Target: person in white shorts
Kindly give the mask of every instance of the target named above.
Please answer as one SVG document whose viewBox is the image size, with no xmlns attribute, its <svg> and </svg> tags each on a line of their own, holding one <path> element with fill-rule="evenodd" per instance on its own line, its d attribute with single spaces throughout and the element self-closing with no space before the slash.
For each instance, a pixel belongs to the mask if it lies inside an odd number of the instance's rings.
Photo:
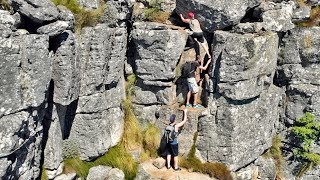
<svg viewBox="0 0 320 180">
<path fill-rule="evenodd" d="M 205 66 L 201 66 L 200 64 L 201 60 L 201 57 L 202 56 L 198 55 L 196 60 L 191 63 L 190 64 L 190 71 L 187 78 L 188 86 L 189 92 L 188 90 L 186 104 L 186 108 L 191 107 L 190 100 L 192 93 L 194 97 L 193 106 L 195 108 L 201 108 L 202 106 L 197 104 L 197 98 L 199 90 L 199 88 L 195 77 L 197 68 L 201 69 L 202 70 L 206 70 L 211 61 L 211 58 L 209 58 L 209 59 Z"/>
</svg>

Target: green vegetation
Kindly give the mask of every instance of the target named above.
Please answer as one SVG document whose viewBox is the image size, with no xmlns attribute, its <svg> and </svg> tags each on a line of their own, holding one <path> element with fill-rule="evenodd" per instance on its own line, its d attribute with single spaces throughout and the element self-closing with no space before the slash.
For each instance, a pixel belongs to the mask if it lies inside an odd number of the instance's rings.
<svg viewBox="0 0 320 180">
<path fill-rule="evenodd" d="M 79 33 L 83 27 L 89 26 L 93 26 L 97 24 L 99 19 L 103 14 L 104 13 L 106 8 L 106 4 L 102 0 L 101 3 L 102 4 L 98 9 L 92 10 L 86 10 L 85 8 L 81 7 L 77 0 L 52 0 L 52 2 L 56 5 L 62 5 L 69 9 L 74 15 L 75 17 L 75 31 Z"/>
<path fill-rule="evenodd" d="M 8 2 L 8 0 L 0 0 L 0 7 L 1 7 L 5 10 L 10 10 L 10 6 Z"/>
<path fill-rule="evenodd" d="M 282 170 L 284 161 L 284 157 L 283 157 L 281 149 L 283 145 L 282 142 L 282 140 L 280 136 L 274 136 L 272 140 L 272 145 L 271 147 L 263 156 L 267 158 L 272 158 L 274 160 L 276 168 L 276 179 L 283 179 L 282 176 Z"/>
<path fill-rule="evenodd" d="M 41 173 L 41 180 L 49 180 L 48 176 L 47 175 L 46 170 L 43 166 L 42 168 Z"/>
<path fill-rule="evenodd" d="M 220 163 L 201 163 L 201 162 L 195 155 L 195 153 L 196 149 L 194 143 L 193 145 L 187 157 L 187 158 L 180 157 L 180 161 L 179 162 L 180 166 L 188 169 L 195 172 L 198 172 L 210 175 L 212 177 L 216 178 L 220 180 L 232 180 L 232 177 L 230 171 L 224 164 Z M 197 137 L 197 133 L 195 133 L 194 138 L 194 142 L 195 142 Z"/>
<path fill-rule="evenodd" d="M 160 136 L 160 131 L 156 125 L 150 123 L 147 127 L 145 131 L 143 133 L 143 145 L 144 149 L 149 156 L 150 157 L 155 158 L 153 157 L 157 157 L 157 149 L 159 148 Z"/>
<path fill-rule="evenodd" d="M 309 19 L 303 22 L 300 22 L 296 24 L 301 27 L 306 27 L 319 26 L 320 24 L 320 6 L 316 6 L 311 9 L 311 10 Z"/>
<path fill-rule="evenodd" d="M 295 146 L 293 150 L 296 159 L 303 163 L 302 167 L 299 173 L 298 172 L 298 177 L 300 176 L 306 171 L 313 167 L 320 165 L 320 154 L 316 153 L 313 152 L 312 147 L 315 143 L 316 142 L 320 140 L 320 123 L 316 122 L 315 121 L 315 116 L 310 113 L 307 112 L 304 116 L 296 121 L 295 125 L 291 130 L 296 139 L 298 140 L 299 144 L 296 148 Z"/>
<path fill-rule="evenodd" d="M 148 8 L 144 10 L 145 17 L 147 21 L 163 23 L 165 23 L 168 18 L 169 18 L 170 14 L 169 12 L 165 12 L 161 10 L 161 3 L 163 3 L 163 1 L 161 0 L 152 0 L 151 2 L 150 0 L 149 6 Z"/>
</svg>

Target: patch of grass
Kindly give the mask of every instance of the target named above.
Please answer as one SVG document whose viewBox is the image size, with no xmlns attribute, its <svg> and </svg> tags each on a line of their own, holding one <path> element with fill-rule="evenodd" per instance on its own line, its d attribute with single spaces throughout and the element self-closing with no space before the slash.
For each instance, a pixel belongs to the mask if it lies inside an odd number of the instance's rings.
<svg viewBox="0 0 320 180">
<path fill-rule="evenodd" d="M 5 10 L 9 11 L 10 10 L 10 6 L 8 2 L 8 0 L 0 0 L 0 6 Z"/>
<path fill-rule="evenodd" d="M 221 163 L 201 163 L 201 162 L 195 155 L 196 148 L 194 143 L 193 145 L 187 157 L 187 158 L 180 157 L 179 163 L 181 167 L 183 167 L 195 172 L 199 172 L 204 174 L 208 174 L 211 177 L 218 178 L 216 179 L 223 180 L 232 180 L 232 176 L 230 171 L 227 166 Z M 195 133 L 194 138 L 194 142 L 196 142 L 197 137 L 197 133 Z"/>
<path fill-rule="evenodd" d="M 263 155 L 266 158 L 272 158 L 274 160 L 276 168 L 276 179 L 282 179 L 282 170 L 284 162 L 284 157 L 283 157 L 281 149 L 283 145 L 282 142 L 282 140 L 280 136 L 274 136 L 272 140 L 272 145 L 268 152 Z"/>
<path fill-rule="evenodd" d="M 99 8 L 92 10 L 87 10 L 80 5 L 77 0 L 52 0 L 52 2 L 56 5 L 62 5 L 69 9 L 74 15 L 75 17 L 75 31 L 79 33 L 83 27 L 89 26 L 93 26 L 97 24 L 100 17 L 102 16 L 106 9 L 106 5 L 104 1 L 101 1 L 101 5 Z"/>
<path fill-rule="evenodd" d="M 123 137 L 121 143 L 126 149 L 131 150 L 141 146 L 143 138 L 142 137 L 142 133 L 140 125 L 132 109 L 132 105 L 130 99 L 129 101 L 128 99 L 123 101 L 122 105 L 124 109 L 125 118 L 124 127 L 124 132 Z"/>
<path fill-rule="evenodd" d="M 41 180 L 49 180 L 48 176 L 47 175 L 46 170 L 43 166 L 42 168 L 41 173 Z"/>
<path fill-rule="evenodd" d="M 64 162 L 65 163 L 64 170 L 65 173 L 70 172 L 76 172 L 77 176 L 84 178 L 87 177 L 90 168 L 100 165 L 105 166 L 110 166 L 112 167 L 121 169 L 124 173 L 125 174 L 125 178 L 129 180 L 134 179 L 135 175 L 136 177 L 137 169 L 138 165 L 137 164 L 129 153 L 127 153 L 127 152 L 123 146 L 119 145 L 109 149 L 109 150 L 106 154 L 91 162 L 82 161 L 79 157 L 69 159 L 65 159 Z"/>
<path fill-rule="evenodd" d="M 306 0 L 296 0 L 296 2 L 299 7 L 303 7 L 307 6 L 307 4 Z"/>
<path fill-rule="evenodd" d="M 320 6 L 316 6 L 311 9 L 310 16 L 308 20 L 301 22 L 299 22 L 295 25 L 302 27 L 306 27 L 319 26 L 320 24 Z"/>
<path fill-rule="evenodd" d="M 143 133 L 143 146 L 146 152 L 149 152 L 151 158 L 157 157 L 157 149 L 159 148 L 160 136 L 160 131 L 156 125 L 151 123 L 149 123 L 145 131 Z"/>
<path fill-rule="evenodd" d="M 150 0 L 149 6 L 148 8 L 144 10 L 145 17 L 147 21 L 162 23 L 166 23 L 166 21 L 170 16 L 171 14 L 169 12 L 165 12 L 161 10 L 161 3 L 163 3 L 163 1 L 161 0 L 152 0 L 151 2 Z"/>
</svg>

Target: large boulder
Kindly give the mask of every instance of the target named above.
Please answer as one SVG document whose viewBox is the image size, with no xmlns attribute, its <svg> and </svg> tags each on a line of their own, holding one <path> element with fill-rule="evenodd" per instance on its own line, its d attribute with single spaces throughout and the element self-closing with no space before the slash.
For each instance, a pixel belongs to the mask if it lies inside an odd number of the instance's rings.
<svg viewBox="0 0 320 180">
<path fill-rule="evenodd" d="M 62 105 L 67 105 L 79 98 L 80 84 L 80 76 L 79 72 L 80 66 L 77 48 L 77 44 L 75 36 L 71 31 L 65 31 L 60 35 L 55 38 L 52 46 L 54 46 L 55 52 L 53 66 L 53 78 L 54 86 L 53 101 Z"/>
<path fill-rule="evenodd" d="M 49 37 L 44 35 L 25 35 L 21 36 L 17 36 L 12 38 L 0 38 L 0 52 L 1 56 L 0 69 L 0 76 L 2 77 L 0 80 L 0 97 L 2 97 L 0 101 L 0 117 L 5 114 L 9 114 L 29 107 L 30 106 L 36 107 L 40 105 L 44 102 L 47 90 L 51 77 L 52 68 L 51 63 L 52 58 L 48 51 L 49 45 Z"/>
<path fill-rule="evenodd" d="M 57 20 L 59 15 L 59 12 L 57 8 L 53 3 L 52 1 L 48 0 L 27 0 L 29 1 L 21 0 L 10 0 L 12 1 L 8 1 L 15 11 L 17 11 L 24 16 L 25 16 L 33 22 L 39 24 L 46 22 Z"/>
<path fill-rule="evenodd" d="M 199 20 L 202 25 L 203 29 L 208 32 L 212 33 L 216 30 L 220 30 L 225 28 L 231 26 L 238 24 L 245 15 L 247 10 L 258 5 L 263 1 L 259 0 L 235 0 L 231 1 L 217 0 L 212 1 L 204 0 L 195 0 L 191 1 L 181 0 L 176 0 L 176 10 L 178 14 L 182 14 L 186 16 L 189 11 L 193 12 L 197 15 L 195 17 Z"/>
<path fill-rule="evenodd" d="M 217 76 L 218 81 L 217 84 L 218 92 L 225 97 L 234 100 L 243 100 L 257 97 L 272 84 L 274 73 L 277 63 L 277 58 L 278 36 L 274 33 L 265 33 L 261 35 L 253 34 L 243 34 L 243 35 L 221 31 L 216 31 L 214 38 L 215 43 L 213 47 L 214 51 L 214 69 L 211 76 Z"/>
<path fill-rule="evenodd" d="M 226 99 L 221 96 L 214 100 L 216 102 L 209 106 L 211 115 L 200 118 L 199 138 L 196 145 L 205 161 L 213 162 L 218 161 L 226 164 L 234 171 L 252 162 L 256 159 L 271 146 L 271 137 L 275 134 L 275 130 L 274 126 L 279 118 L 279 112 L 277 108 L 280 101 L 284 92 L 281 89 L 271 85 L 267 90 L 260 94 L 260 96 L 251 100 L 245 101 L 234 101 Z"/>
<path fill-rule="evenodd" d="M 86 179 L 89 180 L 123 180 L 125 179 L 125 175 L 122 170 L 121 170 L 117 168 L 112 168 L 108 166 L 98 166 L 90 168 L 89 173 Z"/>
<path fill-rule="evenodd" d="M 161 81 L 167 82 L 175 78 L 175 68 L 181 54 L 185 46 L 187 38 L 187 35 L 185 31 L 177 29 L 172 29 L 168 26 L 162 24 L 156 23 L 138 22 L 133 24 L 134 28 L 132 32 L 132 39 L 134 43 L 135 53 L 134 59 L 136 67 L 136 73 L 138 77 L 144 81 L 150 81 L 155 83 Z M 165 84 L 163 86 L 171 86 Z"/>
<path fill-rule="evenodd" d="M 127 33 L 125 28 L 110 28 L 105 24 L 100 24 L 94 27 L 89 27 L 83 29 L 81 38 L 79 42 L 80 74 L 80 87 L 79 98 L 77 102 L 77 107 L 72 126 L 69 139 L 78 145 L 80 156 L 82 160 L 91 160 L 105 153 L 110 147 L 114 146 L 119 142 L 123 132 L 123 127 L 124 123 L 123 119 L 124 115 L 120 107 L 125 94 L 124 89 L 124 79 L 123 75 L 126 50 Z"/>
<path fill-rule="evenodd" d="M 283 42 L 280 47 L 280 52 L 278 60 L 279 65 L 276 82 L 283 86 L 287 86 L 286 116 L 289 124 L 293 123 L 294 120 L 303 116 L 303 114 L 307 111 L 311 112 L 318 116 L 320 115 L 319 110 L 319 102 L 318 104 L 320 89 L 320 71 L 319 60 L 320 36 L 319 37 L 320 27 L 313 27 L 311 28 L 296 28 L 292 30 L 283 38 Z"/>
<path fill-rule="evenodd" d="M 44 26 L 41 26 L 41 27 L 37 29 L 37 33 L 40 34 L 46 34 L 51 37 L 54 37 L 60 34 L 64 31 L 69 27 L 69 22 L 65 21 L 58 21 L 51 23 Z"/>
</svg>

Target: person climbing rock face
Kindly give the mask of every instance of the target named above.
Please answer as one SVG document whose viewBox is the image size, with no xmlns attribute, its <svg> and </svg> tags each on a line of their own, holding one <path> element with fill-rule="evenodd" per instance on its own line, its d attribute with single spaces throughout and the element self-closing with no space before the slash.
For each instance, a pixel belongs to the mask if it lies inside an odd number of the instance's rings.
<svg viewBox="0 0 320 180">
<path fill-rule="evenodd" d="M 173 138 L 167 142 L 167 162 L 166 160 L 167 165 L 167 169 L 170 169 L 171 167 L 171 158 L 173 155 L 173 168 L 176 172 L 177 171 L 181 170 L 178 165 L 178 156 L 179 152 L 178 147 L 178 133 L 180 128 L 186 123 L 187 119 L 187 109 L 184 109 L 183 121 L 176 123 L 176 115 L 174 115 L 174 114 L 170 116 L 170 123 L 166 128 L 166 130 L 171 128 L 174 134 Z"/>
<path fill-rule="evenodd" d="M 198 55 L 196 61 L 194 61 L 191 63 L 190 64 L 190 71 L 187 78 L 188 86 L 189 92 L 188 90 L 186 104 L 186 108 L 188 108 L 192 106 L 190 103 L 190 99 L 192 94 L 193 94 L 193 107 L 196 108 L 201 108 L 202 106 L 197 104 L 197 101 L 199 89 L 195 76 L 196 76 L 197 68 L 201 69 L 202 70 L 206 70 L 209 65 L 211 61 L 211 59 L 208 60 L 205 66 L 201 66 L 200 63 L 202 60 L 200 55 Z"/>
<path fill-rule="evenodd" d="M 201 29 L 199 21 L 196 19 L 194 13 L 190 12 L 188 14 L 188 18 L 184 18 L 182 14 L 180 14 L 181 19 L 184 23 L 188 23 L 191 30 L 188 34 L 189 34 L 188 38 L 190 41 L 190 42 L 194 43 L 194 39 L 198 39 L 197 40 L 205 50 L 209 58 L 211 58 L 211 56 L 209 52 L 207 43 L 206 43 L 204 38 L 202 29 Z"/>
</svg>

